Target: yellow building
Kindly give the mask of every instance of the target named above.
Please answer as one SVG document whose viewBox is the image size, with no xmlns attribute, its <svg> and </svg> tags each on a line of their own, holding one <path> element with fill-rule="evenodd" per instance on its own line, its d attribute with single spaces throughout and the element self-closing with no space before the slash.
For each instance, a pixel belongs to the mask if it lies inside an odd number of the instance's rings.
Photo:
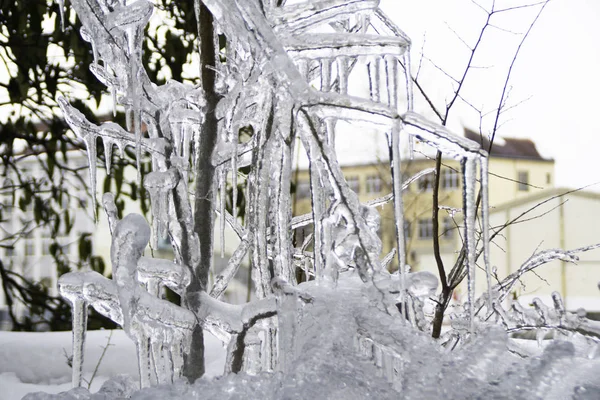
<svg viewBox="0 0 600 400">
<path fill-rule="evenodd" d="M 498 139 L 492 148 L 489 161 L 490 182 L 489 187 L 490 207 L 494 207 L 553 186 L 554 172 L 554 161 L 541 157 L 532 141 L 525 139 Z M 407 261 L 415 270 L 437 270 L 433 253 L 432 190 L 435 178 L 433 173 L 429 173 L 412 182 L 404 192 L 405 225 Z M 456 250 L 460 248 L 462 232 L 458 229 L 462 224 L 462 188 L 460 163 L 453 159 L 443 159 L 440 180 L 439 202 L 440 208 L 439 217 L 440 245 L 441 255 L 447 270 L 454 264 Z M 361 202 L 365 203 L 391 193 L 391 173 L 388 162 L 378 162 L 368 164 L 343 166 L 342 170 L 349 185 L 358 195 Z M 305 170 L 296 171 L 295 182 L 294 215 L 309 213 L 311 209 L 309 173 Z M 391 202 L 379 208 L 381 219 L 381 236 L 384 255 L 396 247 L 393 208 Z M 421 171 L 433 168 L 436 160 L 420 156 L 403 164 L 403 179 L 406 181 Z M 489 140 L 481 140 L 480 135 L 465 129 L 465 136 L 482 144 L 483 149 L 489 148 Z M 306 231 L 296 233 L 298 238 L 305 237 Z"/>
</svg>

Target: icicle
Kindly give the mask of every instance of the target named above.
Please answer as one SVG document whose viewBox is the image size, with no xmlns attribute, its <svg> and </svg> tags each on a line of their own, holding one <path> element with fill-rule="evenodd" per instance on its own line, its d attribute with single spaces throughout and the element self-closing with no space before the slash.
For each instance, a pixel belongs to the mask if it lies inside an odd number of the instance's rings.
<svg viewBox="0 0 600 400">
<path fill-rule="evenodd" d="M 544 340 L 546 335 L 546 331 L 543 329 L 537 329 L 536 332 L 536 341 L 539 348 L 542 348 L 543 346 L 543 342 Z"/>
<path fill-rule="evenodd" d="M 96 142 L 96 137 L 93 133 L 84 138 L 84 142 L 86 146 L 89 166 L 90 180 L 90 187 L 92 202 L 92 207 L 93 211 L 94 219 L 97 220 L 97 210 L 96 187 L 96 159 L 97 155 Z"/>
<path fill-rule="evenodd" d="M 226 210 L 226 186 L 227 170 L 223 166 L 219 172 L 219 184 L 220 192 L 219 196 L 220 202 L 220 241 L 221 239 L 220 254 L 221 258 L 225 258 L 225 224 L 226 220 L 225 216 Z"/>
<path fill-rule="evenodd" d="M 137 343 L 138 367 L 140 375 L 140 384 L 141 388 L 151 387 L 152 377 L 152 373 L 150 361 L 149 341 L 147 336 L 142 335 L 138 338 Z"/>
<path fill-rule="evenodd" d="M 404 54 L 405 74 L 406 89 L 407 103 L 407 111 L 412 111 L 414 102 L 413 97 L 413 82 L 411 72 L 411 67 L 410 46 Z M 414 138 L 411 134 L 408 138 L 410 160 L 414 160 Z"/>
<path fill-rule="evenodd" d="M 58 0 L 59 12 L 61 23 L 61 31 L 64 32 L 65 30 L 65 12 L 64 8 L 65 8 L 64 4 L 64 0 Z"/>
<path fill-rule="evenodd" d="M 165 364 L 163 356 L 163 350 L 162 341 L 155 341 L 151 343 L 151 349 L 154 367 L 154 372 L 158 384 L 164 384 L 168 383 L 169 379 L 167 376 L 167 372 L 165 369 Z"/>
<path fill-rule="evenodd" d="M 326 93 L 331 91 L 331 69 L 332 63 L 330 59 L 320 59 L 321 77 L 321 91 Z"/>
<path fill-rule="evenodd" d="M 109 88 L 112 100 L 112 107 L 113 117 L 116 117 L 117 113 L 117 90 L 115 85 L 111 85 Z"/>
<path fill-rule="evenodd" d="M 185 167 L 182 171 L 183 178 L 184 182 L 189 182 L 189 169 L 190 151 L 192 136 L 192 126 L 189 124 L 184 124 L 183 129 L 182 136 L 183 134 L 182 143 L 182 147 L 183 147 L 181 156 L 185 163 Z"/>
<path fill-rule="evenodd" d="M 414 100 L 413 97 L 414 96 L 413 91 L 413 82 L 411 72 L 411 67 L 410 46 L 404 54 L 405 72 L 406 85 L 407 97 L 407 111 L 413 111 Z"/>
<path fill-rule="evenodd" d="M 386 56 L 385 59 L 386 86 L 387 90 L 388 104 L 393 110 L 397 111 L 398 107 L 398 62 L 396 57 L 392 56 Z"/>
<path fill-rule="evenodd" d="M 172 136 L 173 150 L 176 155 L 181 156 L 182 152 L 182 147 L 183 125 L 181 122 L 171 123 L 171 132 Z"/>
<path fill-rule="evenodd" d="M 73 372 L 72 381 L 73 388 L 81 386 L 82 378 L 82 372 L 84 357 L 86 332 L 87 328 L 87 303 L 81 299 L 73 299 L 72 304 L 73 341 L 72 368 Z"/>
<path fill-rule="evenodd" d="M 482 202 L 481 216 L 482 222 L 482 230 L 483 250 L 485 269 L 487 280 L 488 308 L 490 312 L 493 310 L 492 305 L 492 277 L 490 256 L 489 243 L 490 239 L 489 230 L 489 191 L 488 158 L 481 155 L 480 160 L 481 194 Z"/>
<path fill-rule="evenodd" d="M 237 184 L 238 166 L 238 156 L 237 156 L 239 140 L 239 132 L 236 128 L 233 130 L 231 166 L 232 194 L 232 213 L 233 219 L 237 219 L 237 203 L 238 191 Z"/>
<path fill-rule="evenodd" d="M 135 95 L 133 115 L 134 121 L 134 127 L 136 142 L 135 154 L 136 156 L 137 180 L 140 185 L 142 183 L 141 166 L 141 152 L 142 148 L 141 143 L 142 137 L 140 116 L 139 103 L 139 99 L 137 99 L 137 92 Z M 134 93 L 136 92 L 134 88 Z"/>
<path fill-rule="evenodd" d="M 274 204 L 272 218 L 275 222 L 274 233 L 275 237 L 274 246 L 276 254 L 274 262 L 274 267 L 275 275 L 283 278 L 292 284 L 296 284 L 295 271 L 292 266 L 292 255 L 290 251 L 291 233 L 289 228 L 291 221 L 290 183 L 292 179 L 291 172 L 291 165 L 292 151 L 291 146 L 292 140 L 287 141 L 282 139 L 279 135 L 272 139 L 275 141 L 272 151 L 272 160 L 271 191 L 275 194 L 273 200 Z M 292 130 L 290 125 L 283 125 L 292 122 L 283 118 L 280 121 L 282 132 L 289 132 Z"/>
<path fill-rule="evenodd" d="M 348 60 L 346 56 L 341 56 L 336 59 L 338 77 L 339 93 L 345 95 L 348 91 Z"/>
<path fill-rule="evenodd" d="M 463 199 L 465 220 L 464 224 L 465 228 L 465 234 L 467 257 L 467 277 L 468 295 L 467 306 L 469 314 L 470 328 L 470 332 L 474 333 L 474 312 L 475 290 L 475 263 L 476 259 L 475 226 L 476 209 L 475 198 L 476 174 L 477 167 L 475 158 L 471 156 L 463 159 L 461 162 L 463 166 Z"/>
<path fill-rule="evenodd" d="M 152 232 L 153 246 L 157 247 L 159 235 L 166 238 L 169 219 L 169 211 L 168 200 L 170 193 L 177 185 L 179 181 L 179 175 L 177 169 L 172 168 L 164 172 L 152 172 L 146 175 L 143 183 L 144 187 L 148 192 L 150 196 L 152 213 Z"/>
<path fill-rule="evenodd" d="M 175 380 L 176 379 L 182 376 L 184 363 L 183 351 L 183 347 L 180 341 L 174 341 L 171 345 L 169 349 L 170 356 L 172 363 L 173 376 Z"/>
<path fill-rule="evenodd" d="M 405 270 L 406 258 L 405 241 L 404 220 L 403 199 L 402 194 L 403 182 L 401 170 L 400 135 L 400 121 L 392 127 L 391 137 L 389 143 L 391 148 L 390 152 L 391 158 L 390 162 L 392 169 L 392 180 L 394 207 L 395 227 L 397 242 L 398 259 L 399 263 L 398 269 L 400 281 L 400 292 L 399 301 L 404 311 L 406 304 L 404 303 L 406 286 L 405 285 Z"/>
<path fill-rule="evenodd" d="M 322 279 L 326 261 L 325 253 L 330 250 L 322 248 L 323 236 L 323 216 L 325 212 L 325 195 L 322 183 L 318 172 L 318 168 L 311 161 L 310 172 L 310 181 L 312 200 L 314 228 L 314 262 L 315 276 L 318 281 Z"/>
<path fill-rule="evenodd" d="M 79 277 L 73 274 L 66 274 L 70 276 L 65 276 L 59 282 L 59 290 L 62 296 L 71 303 L 72 309 L 72 386 L 77 387 L 81 386 L 82 380 L 82 370 L 84 358 L 85 341 L 87 326 L 87 304 L 83 297 L 82 290 L 82 280 L 78 279 Z"/>
<path fill-rule="evenodd" d="M 380 102 L 380 57 L 375 56 L 368 62 L 367 66 L 369 74 L 370 97 L 372 101 L 376 102 Z"/>
<path fill-rule="evenodd" d="M 364 13 L 359 13 L 357 16 L 357 24 L 359 28 L 358 32 L 363 33 L 363 34 L 367 32 L 369 25 L 369 16 L 368 14 L 363 12 Z"/>
<path fill-rule="evenodd" d="M 111 170 L 112 154 L 112 150 L 113 144 L 111 140 L 105 137 L 102 137 L 104 150 L 105 164 L 106 171 L 107 175 L 110 175 Z"/>
</svg>

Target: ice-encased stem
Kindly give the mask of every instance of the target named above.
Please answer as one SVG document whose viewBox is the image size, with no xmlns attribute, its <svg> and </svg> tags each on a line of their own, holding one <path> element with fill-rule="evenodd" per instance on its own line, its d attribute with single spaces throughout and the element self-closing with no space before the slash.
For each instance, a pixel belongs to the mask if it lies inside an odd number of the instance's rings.
<svg viewBox="0 0 600 400">
<path fill-rule="evenodd" d="M 393 110 L 397 111 L 398 105 L 398 70 L 397 61 L 396 57 L 392 56 L 385 56 L 386 85 L 387 89 L 388 105 L 393 108 Z"/>
<path fill-rule="evenodd" d="M 95 219 L 97 219 L 97 201 L 96 197 L 97 167 L 96 160 L 97 154 L 96 139 L 96 135 L 90 134 L 84 138 L 84 142 L 86 146 L 87 153 L 89 166 L 90 180 L 90 187 L 92 202 L 93 214 Z"/>
<path fill-rule="evenodd" d="M 463 206 L 465 218 L 464 224 L 467 256 L 467 277 L 468 295 L 467 306 L 469 317 L 470 327 L 470 331 L 474 333 L 474 312 L 475 290 L 475 270 L 476 254 L 475 231 L 476 207 L 475 195 L 476 177 L 477 166 L 475 157 L 471 155 L 467 155 L 461 162 L 463 171 Z"/>
<path fill-rule="evenodd" d="M 226 289 L 228 284 L 238 271 L 242 261 L 248 251 L 249 243 L 249 239 L 245 237 L 229 259 L 227 267 L 215 278 L 215 281 L 210 293 L 211 297 L 219 298 Z"/>
<path fill-rule="evenodd" d="M 482 229 L 483 251 L 487 284 L 488 308 L 489 312 L 493 311 L 492 286 L 492 276 L 490 254 L 489 245 L 490 247 L 489 218 L 489 173 L 488 168 L 489 162 L 488 157 L 480 157 L 480 168 L 481 186 L 480 188 L 482 203 L 481 215 Z"/>
<path fill-rule="evenodd" d="M 150 360 L 149 342 L 148 338 L 141 334 L 137 341 L 137 346 L 138 364 L 140 376 L 140 382 L 141 388 L 145 388 L 151 386 L 152 378 L 152 370 Z"/>
<path fill-rule="evenodd" d="M 237 219 L 237 208 L 238 190 L 237 186 L 238 182 L 238 176 L 237 178 L 238 170 L 238 156 L 237 156 L 239 137 L 239 131 L 236 129 L 234 129 L 232 143 L 231 173 L 232 175 L 231 179 L 232 183 L 232 215 L 234 219 Z"/>
<path fill-rule="evenodd" d="M 370 62 L 367 65 L 369 73 L 370 94 L 371 98 L 374 102 L 380 102 L 380 57 L 376 56 L 371 58 Z"/>
<path fill-rule="evenodd" d="M 324 249 L 322 245 L 324 239 L 323 220 L 326 206 L 325 204 L 326 200 L 325 191 L 319 173 L 319 169 L 316 165 L 316 161 L 311 161 L 310 166 L 310 178 L 311 194 L 314 228 L 314 264 L 315 276 L 317 280 L 321 280 L 326 266 L 326 253 L 329 249 Z M 316 151 L 316 144 L 310 152 Z"/>
<path fill-rule="evenodd" d="M 336 59 L 338 76 L 339 94 L 347 94 L 348 90 L 348 61 L 347 57 L 341 56 Z"/>
<path fill-rule="evenodd" d="M 398 257 L 398 270 L 400 278 L 400 294 L 401 302 L 404 298 L 405 284 L 405 271 L 406 257 L 405 242 L 404 219 L 404 214 L 402 192 L 403 186 L 402 182 L 401 163 L 400 140 L 400 120 L 392 126 L 392 130 L 390 136 L 390 152 L 391 158 L 390 162 L 392 171 L 392 180 L 394 204 L 395 228 L 397 241 Z"/>
<path fill-rule="evenodd" d="M 61 24 L 61 31 L 64 32 L 65 28 L 65 21 L 64 23 L 65 17 L 64 4 L 64 0 L 58 0 L 59 13 Z"/>
<path fill-rule="evenodd" d="M 82 380 L 82 373 L 84 358 L 86 332 L 87 328 L 87 304 L 82 298 L 71 298 L 72 308 L 72 328 L 73 343 L 72 366 L 72 383 L 73 387 L 77 387 L 81 386 Z"/>
<path fill-rule="evenodd" d="M 220 208 L 220 255 L 223 259 L 225 256 L 225 223 L 226 221 L 225 216 L 226 194 L 226 187 L 227 171 L 224 165 L 220 169 L 219 173 L 220 177 L 219 182 L 220 194 L 219 192 Z"/>
</svg>

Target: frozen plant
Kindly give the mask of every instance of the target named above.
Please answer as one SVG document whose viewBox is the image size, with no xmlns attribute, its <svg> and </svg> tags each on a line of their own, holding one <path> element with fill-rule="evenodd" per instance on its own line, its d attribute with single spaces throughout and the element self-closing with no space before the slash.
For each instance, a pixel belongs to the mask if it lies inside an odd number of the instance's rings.
<svg viewBox="0 0 600 400">
<path fill-rule="evenodd" d="M 438 283 L 432 275 L 406 272 L 402 191 L 407 182 L 401 175 L 400 138 L 416 138 L 463 163 L 465 261 L 469 289 L 462 328 L 455 331 L 462 340 L 479 329 L 481 304 L 475 300 L 476 223 L 476 180 L 481 180 L 481 245 L 490 289 L 482 301 L 491 313 L 495 299 L 490 280 L 488 253 L 487 154 L 478 144 L 457 135 L 413 112 L 410 70 L 410 39 L 379 9 L 377 0 L 326 0 L 299 2 L 260 0 L 195 0 L 198 25 L 201 85 L 193 86 L 171 81 L 159 87 L 151 82 L 142 63 L 142 35 L 154 9 L 148 0 L 72 0 L 72 4 L 82 22 L 82 36 L 91 43 L 95 60 L 90 69 L 110 90 L 116 105 L 126 110 L 127 127 L 111 122 L 93 125 L 64 98 L 58 100 L 67 123 L 88 149 L 92 193 L 96 194 L 96 140 L 101 139 L 109 172 L 113 149 L 135 148 L 138 170 L 143 158 L 151 158 L 152 171 L 143 177 L 143 187 L 150 195 L 152 217 L 151 228 L 140 215 L 129 215 L 119 222 L 111 194 L 104 194 L 102 202 L 111 226 L 113 281 L 95 274 L 74 272 L 60 280 L 61 293 L 73 303 L 74 317 L 74 385 L 80 385 L 86 310 L 88 304 L 121 325 L 137 345 L 141 386 L 174 381 L 182 375 L 193 381 L 203 374 L 203 330 L 209 331 L 222 340 L 228 349 L 226 372 L 290 371 L 311 331 L 301 324 L 313 301 L 323 291 L 343 293 L 340 276 L 352 268 L 360 278 L 360 291 L 353 286 L 349 294 L 368 293 L 353 300 L 374 302 L 384 317 L 426 331 L 430 323 L 422 309 Z M 345 134 L 339 121 L 370 126 L 388 134 L 394 192 L 372 204 L 362 204 L 344 179 L 334 148 L 335 140 Z M 290 192 L 293 148 L 298 137 L 310 159 L 312 215 L 292 218 Z M 214 220 L 218 213 L 222 238 L 226 222 L 238 235 L 241 242 L 211 287 L 208 277 L 213 265 Z M 248 253 L 257 300 L 244 305 L 230 305 L 219 299 Z M 394 205 L 397 251 L 382 256 L 379 235 L 379 217 L 373 205 L 390 200 Z M 169 237 L 174 253 L 174 261 L 152 260 L 141 255 L 149 242 L 155 245 L 160 237 Z M 348 95 L 350 75 L 360 73 L 359 65 L 367 66 L 370 93 L 364 98 Z M 307 251 L 310 241 L 295 249 L 291 241 L 292 228 L 313 222 L 312 252 Z M 250 167 L 245 180 L 246 215 L 243 226 L 237 219 L 237 193 L 241 167 Z M 181 307 L 158 298 L 164 285 L 181 294 Z M 368 320 L 371 328 L 360 327 L 360 333 L 386 340 L 375 321 Z M 315 280 L 298 285 L 295 272 L 299 265 Z M 228 181 L 234 191 L 231 212 L 225 208 Z M 386 267 L 397 254 L 399 271 L 391 275 Z M 215 44 L 219 34 L 226 38 L 224 58 Z M 254 132 L 247 142 L 240 141 L 241 130 Z M 391 348 L 385 362 L 400 362 Z M 359 349 L 365 349 L 364 340 L 359 338 Z"/>
</svg>

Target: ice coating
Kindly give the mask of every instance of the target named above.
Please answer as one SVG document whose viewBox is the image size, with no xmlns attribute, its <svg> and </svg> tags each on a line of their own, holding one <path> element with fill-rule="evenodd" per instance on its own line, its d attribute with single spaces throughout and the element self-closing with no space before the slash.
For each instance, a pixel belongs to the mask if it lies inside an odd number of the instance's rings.
<svg viewBox="0 0 600 400">
<path fill-rule="evenodd" d="M 150 239 L 150 229 L 145 219 L 138 214 L 130 214 L 116 224 L 111 249 L 111 261 L 115 270 L 114 274 L 123 313 L 123 328 L 128 335 L 137 345 L 142 388 L 151 385 L 152 374 L 148 367 L 152 356 L 152 363 L 158 382 L 163 383 L 180 377 L 183 365 L 182 353 L 188 352 L 188 339 L 197 322 L 196 316 L 190 311 L 158 298 L 141 289 L 137 277 L 139 260 Z M 159 262 L 151 263 L 146 262 L 143 272 L 147 275 L 158 269 Z M 172 363 L 172 368 L 165 367 L 170 363 Z M 167 357 L 162 352 L 163 347 Z"/>
<path fill-rule="evenodd" d="M 165 238 L 167 237 L 169 218 L 169 204 L 168 199 L 172 191 L 177 185 L 179 181 L 179 170 L 172 168 L 167 171 L 163 172 L 158 171 L 149 173 L 145 176 L 143 184 L 150 196 L 153 217 L 152 226 L 152 236 L 155 248 L 158 242 L 159 236 Z"/>
<path fill-rule="evenodd" d="M 77 387 L 81 386 L 82 380 L 82 371 L 84 355 L 85 342 L 85 338 L 87 327 L 87 305 L 83 296 L 82 290 L 83 282 L 78 276 L 70 276 L 67 273 L 59 282 L 59 289 L 62 296 L 70 302 L 72 309 L 73 340 L 72 353 L 72 383 L 73 387 Z"/>
<path fill-rule="evenodd" d="M 199 326 L 217 335 L 228 347 L 227 371 L 257 373 L 284 370 L 283 378 L 256 378 L 255 382 L 311 382 L 299 385 L 306 396 L 331 372 L 350 389 L 337 392 L 332 388 L 309 397 L 330 396 L 344 398 L 397 397 L 399 389 L 406 398 L 440 397 L 436 388 L 423 383 L 444 378 L 447 386 L 465 382 L 464 397 L 482 393 L 494 376 L 508 375 L 507 337 L 486 326 L 495 319 L 510 334 L 530 330 L 542 341 L 550 330 L 560 339 L 571 333 L 581 335 L 589 351 L 591 334 L 599 330 L 594 324 L 566 312 L 557 297 L 553 309 L 536 300 L 532 309 L 504 302 L 514 282 L 524 273 L 556 258 L 573 263 L 579 250 L 539 252 L 498 285 L 491 287 L 488 241 L 487 153 L 476 143 L 456 135 L 414 112 L 410 66 L 410 39 L 370 0 L 321 0 L 312 2 L 203 0 L 216 22 L 214 36 L 226 36 L 226 61 L 215 64 L 219 102 L 214 111 L 218 126 L 216 150 L 209 156 L 213 170 L 199 170 L 199 158 L 207 101 L 203 89 L 172 81 L 158 87 L 150 82 L 141 61 L 143 31 L 154 9 L 149 1 L 117 2 L 74 0 L 73 5 L 83 24 L 82 34 L 91 44 L 95 60 L 89 69 L 107 86 L 127 113 L 127 130 L 114 123 L 92 124 L 63 98 L 57 100 L 68 123 L 88 149 L 92 194 L 96 192 L 96 141 L 102 138 L 107 168 L 110 172 L 113 147 L 134 147 L 138 168 L 143 157 L 151 157 L 152 169 L 143 182 L 151 200 L 152 230 L 142 216 L 130 215 L 120 222 L 110 193 L 102 197 L 113 238 L 112 254 L 114 282 L 89 275 L 65 278 L 64 295 L 73 298 L 75 349 L 82 348 L 87 303 L 121 324 L 137 345 L 142 386 L 173 382 L 183 374 L 183 355 L 189 355 L 192 332 Z M 431 328 L 431 313 L 427 310 L 439 282 L 434 275 L 407 269 L 402 192 L 414 179 L 401 176 L 401 141 L 414 137 L 464 164 L 464 204 L 468 298 L 464 312 L 454 312 L 449 333 L 437 344 L 426 338 Z M 364 205 L 350 188 L 337 161 L 334 142 L 344 137 L 338 121 L 365 125 L 388 134 L 393 185 L 392 193 Z M 221 197 L 212 211 L 221 215 L 220 236 L 228 223 L 242 240 L 212 287 L 200 282 L 200 238 L 196 232 L 201 223 L 213 228 L 213 218 L 196 222 L 191 193 L 198 177 L 210 172 Z M 297 136 L 309 155 L 312 214 L 292 218 L 290 192 L 292 156 Z M 219 300 L 249 252 L 257 300 L 240 307 Z M 390 275 L 386 270 L 395 252 L 384 256 L 377 232 L 380 223 L 374 207 L 393 200 L 399 273 Z M 171 239 L 175 260 L 159 261 L 141 256 L 151 237 L 154 247 L 159 236 Z M 359 71 L 359 64 L 365 62 L 370 91 L 362 97 L 349 96 L 349 83 Z M 557 369 L 536 371 L 536 383 L 528 395 L 542 397 L 549 393 Z M 474 271 L 479 252 L 483 253 L 488 283 L 488 293 L 475 298 Z M 480 178 L 482 191 L 482 244 L 477 249 L 475 189 Z M 237 221 L 238 177 L 244 177 L 245 224 Z M 291 229 L 313 223 L 314 232 L 293 248 Z M 181 293 L 183 308 L 159 298 L 162 285 Z M 293 389 L 274 383 L 273 398 L 301 398 Z M 574 357 L 565 349 L 547 355 L 550 364 Z M 297 267 L 316 282 L 296 286 Z M 226 210 L 227 185 L 232 184 L 233 208 Z M 356 271 L 361 280 L 339 278 Z M 230 387 L 244 386 L 231 376 Z M 465 376 L 453 372 L 457 363 Z M 340 365 L 331 360 L 332 353 L 341 360 Z M 449 355 L 443 359 L 441 345 Z"/>
<path fill-rule="evenodd" d="M 179 294 L 182 294 L 191 281 L 191 276 L 189 268 L 174 263 L 168 260 L 148 258 L 142 256 L 137 263 L 137 278 L 141 283 L 148 284 L 151 282 L 156 282 L 169 288 Z"/>
</svg>

